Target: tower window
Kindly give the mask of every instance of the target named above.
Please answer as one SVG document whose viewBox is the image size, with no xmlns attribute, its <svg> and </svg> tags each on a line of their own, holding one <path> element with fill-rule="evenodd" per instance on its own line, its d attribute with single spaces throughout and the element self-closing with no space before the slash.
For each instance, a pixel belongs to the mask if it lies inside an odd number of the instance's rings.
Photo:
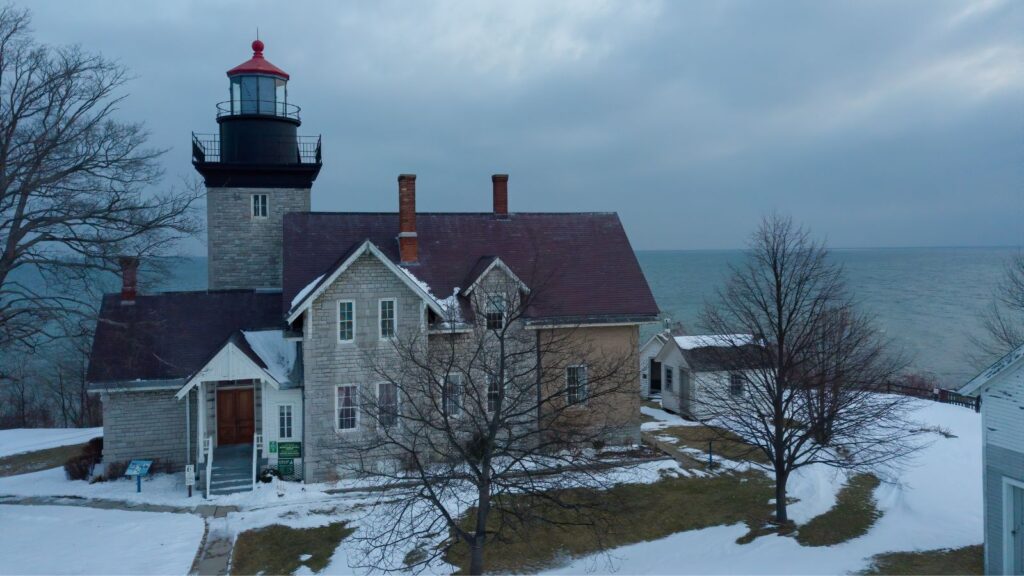
<svg viewBox="0 0 1024 576">
<path fill-rule="evenodd" d="M 266 218 L 268 215 L 268 196 L 265 194 L 256 194 L 252 196 L 252 216 L 255 218 Z"/>
</svg>

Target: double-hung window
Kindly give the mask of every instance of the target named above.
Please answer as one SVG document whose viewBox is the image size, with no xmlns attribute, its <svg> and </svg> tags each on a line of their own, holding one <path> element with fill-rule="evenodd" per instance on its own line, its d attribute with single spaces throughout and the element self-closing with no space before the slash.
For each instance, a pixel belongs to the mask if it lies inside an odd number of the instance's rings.
<svg viewBox="0 0 1024 576">
<path fill-rule="evenodd" d="M 664 386 L 665 384 L 665 389 L 670 391 L 673 389 L 674 369 L 669 366 L 665 366 L 665 379 Z"/>
<path fill-rule="evenodd" d="M 486 324 L 487 329 L 494 330 L 499 330 L 504 328 L 507 307 L 505 298 L 500 295 L 493 295 L 488 297 L 487 304 L 485 312 Z"/>
<path fill-rule="evenodd" d="M 446 416 L 453 417 L 459 417 L 462 412 L 462 400 L 463 386 L 461 374 L 449 374 L 445 380 L 443 392 L 443 409 Z"/>
<path fill-rule="evenodd" d="M 586 366 L 581 365 L 577 366 L 571 366 L 566 368 L 566 384 L 567 402 L 570 404 L 577 404 L 585 402 L 588 394 L 587 383 L 587 373 Z"/>
<path fill-rule="evenodd" d="M 729 390 L 731 395 L 736 396 L 742 396 L 744 393 L 744 389 L 745 379 L 741 373 L 730 373 L 730 385 Z"/>
<path fill-rule="evenodd" d="M 498 378 L 489 374 L 487 377 L 487 411 L 492 413 L 497 411 L 501 392 L 501 387 L 498 383 Z"/>
<path fill-rule="evenodd" d="M 351 342 L 354 340 L 355 328 L 355 305 L 353 301 L 345 301 L 338 302 L 338 340 L 341 342 Z"/>
<path fill-rule="evenodd" d="M 378 384 L 378 420 L 381 426 L 388 428 L 398 424 L 399 407 L 398 389 L 396 384 L 392 382 L 382 382 Z"/>
<path fill-rule="evenodd" d="M 336 388 L 336 393 L 337 427 L 339 431 L 352 430 L 356 429 L 358 425 L 358 410 L 357 389 L 357 385 L 341 385 Z"/>
<path fill-rule="evenodd" d="M 392 299 L 383 299 L 379 301 L 379 333 L 382 340 L 394 338 L 396 334 L 397 323 L 396 316 L 396 300 Z"/>
<path fill-rule="evenodd" d="M 289 404 L 278 405 L 279 429 L 278 439 L 289 439 L 293 437 L 293 406 Z"/>
<path fill-rule="evenodd" d="M 252 218 L 264 218 L 268 217 L 268 194 L 254 194 L 252 197 Z"/>
</svg>

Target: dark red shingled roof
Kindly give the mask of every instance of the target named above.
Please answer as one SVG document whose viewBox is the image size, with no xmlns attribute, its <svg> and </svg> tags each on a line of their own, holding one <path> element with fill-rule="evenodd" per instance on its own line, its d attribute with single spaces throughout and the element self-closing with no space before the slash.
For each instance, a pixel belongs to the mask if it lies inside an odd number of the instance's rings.
<svg viewBox="0 0 1024 576">
<path fill-rule="evenodd" d="M 405 267 L 429 286 L 435 298 L 449 297 L 455 287 L 465 290 L 467 281 L 490 257 L 499 257 L 537 296 L 527 315 L 534 320 L 594 321 L 598 322 L 654 320 L 659 311 L 617 214 L 611 213 L 514 213 L 500 220 L 490 213 L 417 213 L 418 263 Z M 284 220 L 283 306 L 287 312 L 294 297 L 308 284 L 337 264 L 340 258 L 368 238 L 395 263 L 399 262 L 397 238 L 399 228 L 398 213 L 289 213 Z"/>
<path fill-rule="evenodd" d="M 203 292 L 180 292 L 138 296 L 134 305 L 121 305 L 119 293 L 104 295 L 87 374 L 87 381 L 91 383 L 176 379 L 190 376 L 197 370 L 238 331 L 281 328 L 283 324 L 280 307 L 281 293 L 244 290 L 226 290 Z"/>
</svg>

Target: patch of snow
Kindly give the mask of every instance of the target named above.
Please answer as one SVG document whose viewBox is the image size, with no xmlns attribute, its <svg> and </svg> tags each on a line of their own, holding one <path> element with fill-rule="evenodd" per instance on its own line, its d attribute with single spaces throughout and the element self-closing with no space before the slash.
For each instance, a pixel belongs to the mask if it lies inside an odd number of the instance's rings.
<svg viewBox="0 0 1024 576">
<path fill-rule="evenodd" d="M 896 477 L 886 478 L 874 493 L 881 516 L 864 536 L 836 545 L 825 547 L 803 547 L 793 538 L 774 535 L 761 537 L 748 544 L 737 544 L 735 540 L 749 531 L 744 524 L 720 526 L 674 534 L 658 540 L 615 548 L 607 555 L 594 555 L 577 558 L 549 573 L 578 574 L 595 570 L 634 574 L 690 573 L 695 574 L 842 574 L 860 571 L 866 568 L 872 556 L 886 552 L 954 548 L 977 544 L 983 541 L 982 505 L 981 416 L 965 408 L 922 400 L 915 402 L 911 417 L 924 423 L 949 429 L 957 438 L 938 437 L 903 465 Z M 789 495 L 801 500 L 788 508 L 796 523 L 805 522 L 829 509 L 844 478 L 843 474 L 823 465 L 811 465 L 795 473 L 788 484 Z"/>
<path fill-rule="evenodd" d="M 321 275 L 301 289 L 291 301 L 290 306 L 294 309 L 296 305 L 304 299 L 316 286 L 325 276 Z"/>
<path fill-rule="evenodd" d="M 299 558 L 301 562 L 305 562 L 311 559 L 313 555 L 309 554 L 302 554 Z"/>
<path fill-rule="evenodd" d="M 446 321 L 445 325 L 460 324 L 462 321 L 461 308 L 458 299 L 460 291 L 460 287 L 455 287 L 451 296 L 437 301 L 444 313 Z"/>
<path fill-rule="evenodd" d="M 710 334 L 706 335 L 697 335 L 675 336 L 674 338 L 677 344 L 681 349 L 686 350 L 707 347 L 722 347 L 741 346 L 754 343 L 754 339 L 752 335 L 748 334 Z"/>
<path fill-rule="evenodd" d="M 267 366 L 268 371 L 278 383 L 285 384 L 290 382 L 290 376 L 295 363 L 297 350 L 295 343 L 285 339 L 283 330 L 266 330 L 262 331 L 243 331 L 243 335 L 252 349 L 263 361 Z"/>
<path fill-rule="evenodd" d="M 68 445 L 82 444 L 93 438 L 103 436 L 102 426 L 96 428 L 40 428 L 36 429 L 24 428 L 0 430 L 0 457 L 8 456 L 21 453 L 41 450 Z"/>
<path fill-rule="evenodd" d="M 197 515 L 185 514 L 105 510 L 73 506 L 0 505 L 0 531 L 4 536 L 1 545 L 3 560 L 2 572 L 8 574 L 188 574 L 204 533 L 204 522 Z"/>
</svg>

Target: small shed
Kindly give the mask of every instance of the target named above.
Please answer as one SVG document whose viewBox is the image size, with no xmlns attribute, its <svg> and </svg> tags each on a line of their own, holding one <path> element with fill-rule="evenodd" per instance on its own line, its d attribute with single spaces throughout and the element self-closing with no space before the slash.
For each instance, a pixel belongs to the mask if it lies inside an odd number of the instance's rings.
<svg viewBox="0 0 1024 576">
<path fill-rule="evenodd" d="M 984 540 L 985 574 L 1024 574 L 1024 344 L 1005 356 L 970 381 L 960 390 L 961 394 L 982 397 L 981 408 L 983 432 Z"/>
</svg>

